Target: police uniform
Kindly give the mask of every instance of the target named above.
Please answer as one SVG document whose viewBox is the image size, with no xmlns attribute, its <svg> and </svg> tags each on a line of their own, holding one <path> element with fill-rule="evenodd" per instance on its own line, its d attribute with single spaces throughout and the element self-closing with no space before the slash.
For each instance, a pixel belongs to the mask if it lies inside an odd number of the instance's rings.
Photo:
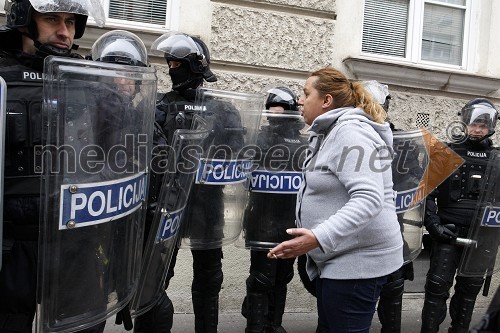
<svg viewBox="0 0 500 333">
<path fill-rule="evenodd" d="M 438 332 L 439 326 L 445 319 L 447 311 L 446 303 L 463 250 L 462 246 L 454 244 L 453 237 L 459 237 L 466 238 L 472 221 L 485 172 L 487 163 L 491 152 L 494 148 L 490 139 L 478 141 L 468 139 L 461 143 L 453 143 L 448 145 L 466 161 L 435 190 L 427 197 L 426 208 L 425 225 L 433 239 L 430 260 L 430 266 L 427 276 L 425 288 L 425 299 L 422 314 L 422 333 Z M 456 276 L 455 281 L 455 293 L 451 299 L 449 312 L 452 320 L 449 332 L 467 332 L 473 311 L 476 298 L 484 282 L 484 278 Z M 443 227 L 456 233 L 449 239 L 439 238 L 432 230 Z"/>
<path fill-rule="evenodd" d="M 195 315 L 195 332 L 216 332 L 218 321 L 218 296 L 223 282 L 222 261 L 222 247 L 210 249 L 191 250 L 193 258 L 192 302 Z M 187 205 L 184 211 L 182 237 L 188 237 L 217 240 L 223 237 L 222 231 L 224 223 L 223 186 L 219 185 L 206 185 L 194 184 L 190 192 Z M 164 139 L 168 145 L 172 143 L 174 132 L 179 129 L 190 129 L 194 112 L 194 101 L 196 94 L 196 89 L 187 89 L 182 91 L 171 91 L 163 95 L 157 105 L 156 122 L 162 129 L 157 131 L 159 140 Z M 224 128 L 241 126 L 241 121 L 236 110 L 230 105 L 210 105 L 206 108 L 215 110 L 210 121 L 215 125 L 210 138 L 206 140 L 214 146 L 229 144 L 229 149 L 237 149 L 242 147 L 243 141 L 241 134 L 228 132 Z M 158 296 L 158 300 L 153 309 L 135 319 L 135 332 L 150 332 L 160 327 L 167 332 L 172 328 L 173 305 L 167 295 L 163 294 Z M 178 248 L 176 248 L 173 253 L 165 283 L 165 290 L 169 286 L 170 279 L 174 276 L 174 270 Z M 160 183 L 161 175 L 157 174 L 152 177 L 158 177 L 153 183 Z M 150 192 L 150 197 L 158 198 L 158 194 Z"/>
<path fill-rule="evenodd" d="M 300 118 L 281 118 L 273 119 L 269 116 L 270 125 L 263 127 L 256 142 L 260 152 L 255 158 L 262 165 L 256 170 L 278 170 L 295 173 L 297 176 L 274 185 L 275 190 L 283 193 L 268 193 L 272 189 L 264 184 L 253 184 L 260 189 L 251 193 L 244 217 L 244 228 L 246 247 L 251 249 L 250 274 L 246 281 L 247 293 L 242 306 L 242 313 L 247 319 L 247 324 L 245 332 L 285 332 L 281 325 L 286 302 L 287 284 L 292 280 L 295 259 L 276 260 L 267 258 L 267 251 L 258 248 L 261 244 L 269 246 L 272 244 L 276 245 L 292 237 L 286 233 L 286 229 L 295 227 L 295 215 L 296 193 L 301 180 L 301 166 L 302 162 L 301 153 L 307 146 L 307 140 L 301 135 L 300 130 L 305 126 Z M 275 158 L 273 163 L 271 156 Z"/>
<path fill-rule="evenodd" d="M 5 155 L 4 214 L 4 234 L 3 265 L 0 274 L 0 332 L 31 332 L 35 312 L 36 300 L 39 220 L 40 205 L 41 169 L 40 159 L 35 156 L 35 146 L 42 144 L 42 125 L 41 121 L 43 66 L 44 57 L 17 52 L 3 52 L 0 61 L 0 75 L 5 79 L 8 89 Z M 89 329 L 82 332 L 92 332 L 103 331 L 104 323 L 97 330 Z"/>
<path fill-rule="evenodd" d="M 387 283 L 383 286 L 377 306 L 377 312 L 381 325 L 381 333 L 397 333 L 401 332 L 401 321 L 402 305 L 404 289 L 404 281 L 407 280 L 413 281 L 414 277 L 413 261 L 406 261 L 402 267 L 389 275 Z M 417 150 L 405 151 L 404 162 L 409 171 L 401 174 L 393 167 L 393 176 L 394 190 L 398 192 L 417 185 L 424 173 L 419 164 Z M 408 244 L 403 236 L 403 253 L 405 257 L 409 254 Z M 403 233 L 403 214 L 398 214 L 398 218 Z M 395 128 L 394 123 L 389 123 L 393 132 L 399 132 L 400 130 Z"/>
</svg>

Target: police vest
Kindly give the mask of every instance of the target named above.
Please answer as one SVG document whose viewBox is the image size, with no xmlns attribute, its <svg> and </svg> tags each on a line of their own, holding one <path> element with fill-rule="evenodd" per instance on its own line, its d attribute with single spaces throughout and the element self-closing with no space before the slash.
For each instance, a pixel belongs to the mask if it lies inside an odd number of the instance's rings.
<svg viewBox="0 0 500 333">
<path fill-rule="evenodd" d="M 41 144 L 42 128 L 41 118 L 43 77 L 41 72 L 32 69 L 21 64 L 13 58 L 1 58 L 0 63 L 0 74 L 7 83 L 7 106 L 5 142 L 5 197 L 12 196 L 39 195 L 40 189 L 40 177 L 41 167 L 34 155 L 34 146 Z"/>
<path fill-rule="evenodd" d="M 450 144 L 450 147 L 466 161 L 439 186 L 439 192 L 438 197 L 439 209 L 455 208 L 466 209 L 474 209 L 482 187 L 487 165 L 491 152 L 495 148 L 487 147 L 480 149 L 464 144 Z"/>
<path fill-rule="evenodd" d="M 193 116 L 194 102 L 190 102 L 176 91 L 171 91 L 165 94 L 158 94 L 156 109 L 154 135 L 153 142 L 155 146 L 153 149 L 152 172 L 150 175 L 150 182 L 148 192 L 148 200 L 149 212 L 152 213 L 156 207 L 160 192 L 161 187 L 163 180 L 163 174 L 161 165 L 166 165 L 168 151 L 165 151 L 162 145 L 172 145 L 173 137 L 176 130 L 181 129 L 190 129 Z"/>
<path fill-rule="evenodd" d="M 191 127 L 193 116 L 195 109 L 194 101 L 190 101 L 175 91 L 171 91 L 161 96 L 156 106 L 158 110 L 164 113 L 165 120 L 160 124 L 167 139 L 170 145 L 172 142 L 174 132 L 178 129 L 188 129 Z"/>
</svg>

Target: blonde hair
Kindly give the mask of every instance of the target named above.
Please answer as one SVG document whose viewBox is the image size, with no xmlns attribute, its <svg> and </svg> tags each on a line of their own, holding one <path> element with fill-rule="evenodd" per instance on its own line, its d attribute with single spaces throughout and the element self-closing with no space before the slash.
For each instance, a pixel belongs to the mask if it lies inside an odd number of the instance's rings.
<svg viewBox="0 0 500 333">
<path fill-rule="evenodd" d="M 335 68 L 327 67 L 312 72 L 310 76 L 316 77 L 317 79 L 313 84 L 314 88 L 323 96 L 330 94 L 333 98 L 334 108 L 348 107 L 349 106 L 360 108 L 373 119 L 376 123 L 384 123 L 387 117 L 387 113 L 380 104 L 375 101 L 370 93 L 366 90 L 361 82 L 355 82 L 351 83 L 344 74 Z"/>
</svg>

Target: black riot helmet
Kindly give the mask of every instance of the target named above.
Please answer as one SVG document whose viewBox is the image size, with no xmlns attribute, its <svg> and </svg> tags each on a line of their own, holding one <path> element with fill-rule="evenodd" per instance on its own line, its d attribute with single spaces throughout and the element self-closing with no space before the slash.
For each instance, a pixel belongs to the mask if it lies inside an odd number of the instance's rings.
<svg viewBox="0 0 500 333">
<path fill-rule="evenodd" d="M 5 8 L 7 19 L 7 25 L 1 29 L 4 32 L 17 31 L 17 28 L 28 27 L 28 33 L 22 33 L 34 41 L 36 48 L 46 54 L 63 55 L 67 55 L 69 50 L 58 49 L 57 47 L 49 45 L 42 45 L 38 40 L 38 30 L 36 24 L 32 18 L 35 11 L 41 13 L 69 13 L 75 15 L 75 34 L 74 39 L 80 39 L 84 33 L 88 16 L 92 16 L 99 26 L 104 26 L 105 17 L 104 10 L 99 0 L 53 0 L 49 1 L 45 0 L 5 0 Z M 16 37 L 17 39 L 19 34 L 17 32 Z M 76 49 L 77 45 L 72 47 Z"/>
<path fill-rule="evenodd" d="M 470 140 L 477 141 L 479 142 L 489 137 L 495 133 L 495 128 L 498 117 L 499 119 L 499 114 L 496 108 L 492 102 L 487 99 L 481 98 L 475 98 L 466 103 L 458 114 L 459 114 L 464 125 L 469 126 L 475 124 L 480 124 L 488 129 L 488 134 L 483 137 L 479 138 L 469 137 Z"/>
<path fill-rule="evenodd" d="M 148 59 L 147 50 L 141 39 L 136 35 L 130 32 L 123 30 L 113 30 L 104 34 L 96 40 L 91 49 L 91 56 L 93 60 L 104 62 L 147 67 Z"/>
<path fill-rule="evenodd" d="M 172 80 L 174 90 L 184 90 L 190 88 L 195 88 L 201 85 L 204 80 L 208 82 L 213 82 L 218 81 L 216 77 L 211 71 L 209 67 L 210 61 L 210 55 L 207 47 L 201 39 L 177 32 L 171 32 L 163 35 L 153 42 L 151 49 L 152 54 L 160 56 L 164 56 L 167 61 L 178 61 L 182 66 L 168 70 Z"/>
<path fill-rule="evenodd" d="M 299 113 L 297 97 L 288 87 L 280 86 L 267 90 L 267 96 L 265 104 L 265 107 L 268 111 L 270 107 L 277 106 L 282 106 L 285 111 L 289 111 Z"/>
<path fill-rule="evenodd" d="M 292 90 L 285 86 L 278 85 L 265 90 L 266 94 L 265 108 L 263 115 L 267 120 L 271 128 L 279 132 L 291 130 L 301 130 L 304 126 L 304 122 L 299 110 L 298 102 L 296 94 L 293 93 Z M 269 109 L 276 106 L 282 107 L 284 110 L 276 109 Z"/>
</svg>

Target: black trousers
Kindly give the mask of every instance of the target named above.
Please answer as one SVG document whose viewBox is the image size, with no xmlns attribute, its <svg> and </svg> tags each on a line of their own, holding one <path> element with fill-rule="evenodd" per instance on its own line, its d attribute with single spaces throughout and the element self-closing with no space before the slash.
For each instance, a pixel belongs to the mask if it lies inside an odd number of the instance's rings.
<svg viewBox="0 0 500 333">
<path fill-rule="evenodd" d="M 37 274 L 38 252 L 38 241 L 27 241 L 4 239 L 4 246 L 2 264 L 2 268 L 0 272 L 0 333 L 31 333 L 36 309 Z M 81 333 L 102 333 L 106 324 L 104 322 L 91 328 L 79 331 Z"/>
</svg>

